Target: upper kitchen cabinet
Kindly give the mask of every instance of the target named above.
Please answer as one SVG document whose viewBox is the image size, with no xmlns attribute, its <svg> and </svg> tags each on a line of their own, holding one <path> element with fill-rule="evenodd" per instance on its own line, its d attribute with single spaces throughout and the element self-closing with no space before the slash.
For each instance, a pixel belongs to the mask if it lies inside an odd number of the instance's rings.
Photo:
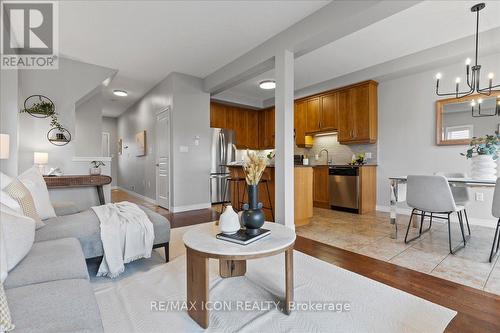
<svg viewBox="0 0 500 333">
<path fill-rule="evenodd" d="M 306 132 L 310 133 L 317 132 L 321 130 L 321 126 L 320 121 L 321 123 L 320 110 L 320 97 L 315 97 L 305 101 L 306 115 Z"/>
<path fill-rule="evenodd" d="M 258 111 L 258 117 L 259 127 L 258 125 L 259 136 L 258 141 L 259 149 L 274 149 L 275 145 L 275 114 L 274 107 Z"/>
<path fill-rule="evenodd" d="M 259 146 L 259 113 L 262 111 L 254 110 L 243 110 L 246 115 L 246 127 L 247 135 L 246 140 L 246 145 L 240 147 L 242 148 L 253 149 L 261 149 Z M 239 132 L 236 132 L 236 136 L 238 136 Z M 237 148 L 240 148 L 237 143 Z M 238 138 L 236 141 L 238 142 Z"/>
<path fill-rule="evenodd" d="M 213 128 L 227 128 L 226 117 L 226 106 L 222 104 L 212 102 L 211 104 L 210 102 L 210 127 Z"/>
<path fill-rule="evenodd" d="M 338 141 L 344 144 L 375 143 L 377 139 L 377 87 L 378 83 L 373 81 L 367 81 L 343 89 L 338 91 Z"/>
<path fill-rule="evenodd" d="M 307 111 L 307 104 L 308 106 L 307 100 L 299 100 L 294 103 L 294 130 L 295 142 L 298 147 L 312 147 L 312 137 L 306 135 Z"/>
<path fill-rule="evenodd" d="M 320 97 L 320 128 L 322 131 L 337 130 L 338 128 L 338 92 L 333 92 Z"/>
</svg>

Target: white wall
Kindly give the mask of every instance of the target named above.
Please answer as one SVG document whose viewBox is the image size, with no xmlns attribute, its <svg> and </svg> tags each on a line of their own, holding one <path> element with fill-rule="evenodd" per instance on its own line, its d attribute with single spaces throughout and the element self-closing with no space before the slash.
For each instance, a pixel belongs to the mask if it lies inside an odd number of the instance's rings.
<svg viewBox="0 0 500 333">
<path fill-rule="evenodd" d="M 116 187 L 118 183 L 118 148 L 117 144 L 118 140 L 118 132 L 117 125 L 118 127 L 118 122 L 117 118 L 106 117 L 102 117 L 102 132 L 106 132 L 110 134 L 110 142 L 109 140 L 111 159 L 111 173 L 112 181 L 111 186 Z"/>
<path fill-rule="evenodd" d="M 75 108 L 75 130 L 74 134 L 75 152 L 75 156 L 85 157 L 94 156 L 92 157 L 101 156 L 102 152 L 101 150 L 103 117 L 102 118 L 103 101 L 102 90 L 99 90 L 89 98 L 84 100 L 82 103 L 78 103 Z"/>
<path fill-rule="evenodd" d="M 26 97 L 35 94 L 41 94 L 49 97 L 54 101 L 61 124 L 71 132 L 74 140 L 65 146 L 56 146 L 47 141 L 46 135 L 50 127 L 50 119 L 39 119 L 26 114 L 18 114 L 19 124 L 19 149 L 18 172 L 21 173 L 33 165 L 33 151 L 40 151 L 49 153 L 49 161 L 47 168 L 59 166 L 65 174 L 88 174 L 89 164 L 88 160 L 73 161 L 76 155 L 75 140 L 79 139 L 75 137 L 75 108 L 77 103 L 87 97 L 108 78 L 114 75 L 115 71 L 111 69 L 67 59 L 59 58 L 59 70 L 21 70 L 19 77 L 19 105 L 23 104 Z M 94 188 L 82 188 L 78 189 L 52 191 L 51 195 L 54 200 L 73 200 L 83 209 L 98 203 L 97 196 Z M 104 168 L 103 174 L 109 174 L 111 169 Z M 110 191 L 108 186 L 105 194 L 109 198 Z M 101 146 L 99 142 L 99 151 Z"/>
<path fill-rule="evenodd" d="M 380 82 L 378 89 L 378 105 L 379 127 L 378 136 L 377 202 L 378 206 L 389 206 L 389 184 L 388 177 L 412 174 L 431 174 L 438 171 L 470 173 L 470 162 L 459 154 L 466 150 L 466 146 L 437 146 L 435 140 L 436 113 L 435 102 L 438 98 L 435 94 L 435 85 L 434 76 L 438 69 L 406 76 L 387 81 Z M 485 196 L 485 202 L 474 202 L 469 209 L 469 216 L 477 223 L 485 223 L 484 219 L 491 219 L 492 189 L 476 189 L 472 192 L 483 192 Z M 438 70 L 443 73 L 443 88 L 447 90 L 453 89 L 454 77 L 463 76 L 465 69 L 464 63 L 458 63 Z M 481 58 L 480 62 L 483 66 L 483 79 L 489 71 L 500 73 L 500 54 Z M 499 117 L 489 118 L 496 123 L 500 122 Z M 487 84 L 485 79 L 482 85 Z"/>
<path fill-rule="evenodd" d="M 7 160 L 0 160 L 0 170 L 12 177 L 18 175 L 18 113 L 19 109 L 18 102 L 18 70 L 1 70 L 0 81 L 0 133 L 9 134 L 10 138 L 10 158 Z"/>
<path fill-rule="evenodd" d="M 171 109 L 171 210 L 178 211 L 210 207 L 209 190 L 210 158 L 210 144 L 209 110 L 210 96 L 202 90 L 202 79 L 178 73 L 171 73 L 161 82 L 128 110 L 118 118 L 118 138 L 123 138 L 123 146 L 129 146 L 118 159 L 118 186 L 152 199 L 156 199 L 156 155 L 156 133 L 155 124 L 157 114 L 167 108 Z M 136 157 L 134 153 L 134 134 L 142 130 L 146 130 L 148 150 L 146 156 Z M 189 151 L 185 153 L 179 152 L 179 146 L 187 146 Z M 194 137 L 199 135 L 200 141 L 199 147 L 194 145 Z"/>
</svg>

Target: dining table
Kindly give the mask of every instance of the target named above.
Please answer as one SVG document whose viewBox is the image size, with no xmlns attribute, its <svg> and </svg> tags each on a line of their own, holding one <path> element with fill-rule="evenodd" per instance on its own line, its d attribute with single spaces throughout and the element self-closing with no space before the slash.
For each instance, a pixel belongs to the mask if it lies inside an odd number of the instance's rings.
<svg viewBox="0 0 500 333">
<path fill-rule="evenodd" d="M 392 239 L 396 239 L 398 230 L 396 221 L 397 217 L 397 206 L 398 202 L 406 202 L 406 188 L 407 176 L 398 176 L 396 177 L 389 177 L 390 185 L 390 223 L 393 227 L 390 236 Z M 496 179 L 484 179 L 462 178 L 447 178 L 450 186 L 475 187 L 495 187 Z M 415 218 L 412 224 L 413 228 L 417 226 Z"/>
</svg>

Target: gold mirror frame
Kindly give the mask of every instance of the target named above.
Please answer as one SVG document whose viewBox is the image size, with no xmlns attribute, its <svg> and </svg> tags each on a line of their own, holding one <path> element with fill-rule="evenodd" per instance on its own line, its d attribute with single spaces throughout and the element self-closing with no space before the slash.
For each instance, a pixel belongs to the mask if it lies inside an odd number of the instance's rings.
<svg viewBox="0 0 500 333">
<path fill-rule="evenodd" d="M 471 139 L 449 140 L 442 140 L 443 134 L 443 112 L 444 106 L 451 103 L 455 103 L 467 101 L 470 101 L 474 99 L 485 98 L 489 98 L 493 97 L 500 98 L 500 93 L 492 93 L 489 97 L 481 94 L 476 94 L 463 97 L 459 98 L 450 98 L 438 100 L 436 102 L 436 143 L 438 146 L 457 145 L 469 145 Z"/>
</svg>

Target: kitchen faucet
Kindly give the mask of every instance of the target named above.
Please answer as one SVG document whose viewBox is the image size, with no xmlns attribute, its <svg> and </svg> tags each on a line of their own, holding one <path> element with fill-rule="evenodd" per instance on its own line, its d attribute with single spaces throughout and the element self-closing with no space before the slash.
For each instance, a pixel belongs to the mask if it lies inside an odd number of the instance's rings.
<svg viewBox="0 0 500 333">
<path fill-rule="evenodd" d="M 327 149 L 324 149 L 320 150 L 319 154 L 320 156 L 322 152 L 326 152 L 327 162 L 328 165 L 333 164 L 330 162 L 332 162 L 329 158 L 329 153 Z"/>
</svg>

